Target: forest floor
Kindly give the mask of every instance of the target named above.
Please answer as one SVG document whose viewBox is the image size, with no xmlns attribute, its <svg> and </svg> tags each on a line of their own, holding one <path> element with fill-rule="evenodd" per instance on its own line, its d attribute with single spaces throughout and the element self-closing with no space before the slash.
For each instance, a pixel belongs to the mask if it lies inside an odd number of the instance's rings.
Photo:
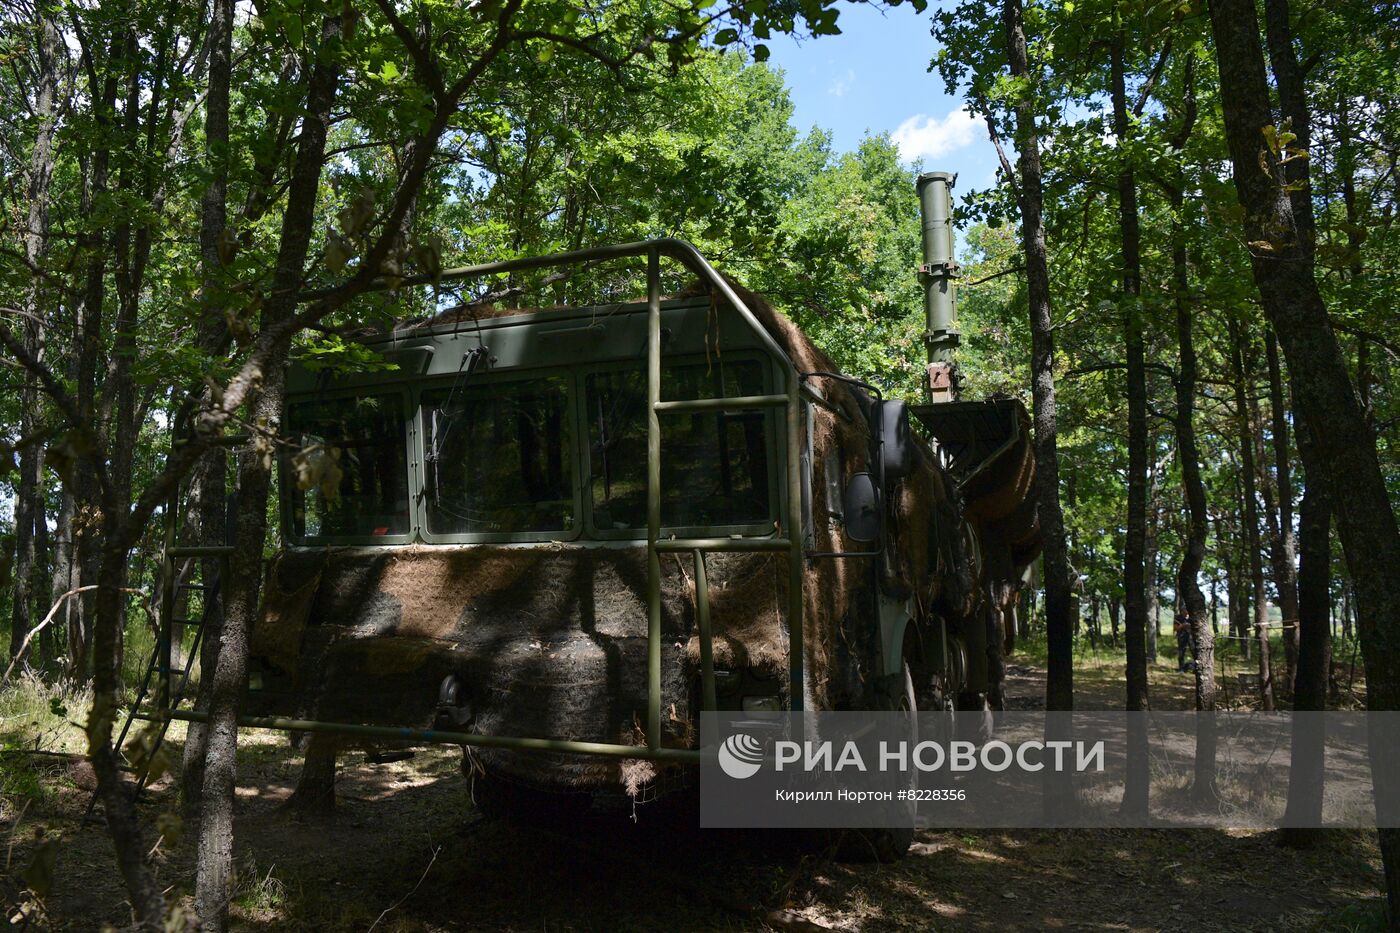
<svg viewBox="0 0 1400 933">
<path fill-rule="evenodd" d="M 834 860 L 816 844 L 754 832 L 700 832 L 692 814 L 660 804 L 644 806 L 635 813 L 598 811 L 568 825 L 514 824 L 484 819 L 472 807 L 456 749 L 428 749 L 407 761 L 375 765 L 357 751 L 342 756 L 336 814 L 332 819 L 301 823 L 284 808 L 301 763 L 279 734 L 249 731 L 240 751 L 237 833 L 240 881 L 232 909 L 235 930 L 686 930 L 690 929 L 887 930 L 1381 930 L 1382 874 L 1373 832 L 1333 831 L 1306 852 L 1279 847 L 1276 833 L 1220 830 L 920 831 L 910 855 L 895 865 L 850 864 Z M 0 827 L 7 844 L 0 894 L 13 914 L 24 869 L 33 862 L 37 832 L 56 844 L 58 859 L 40 928 L 90 930 L 131 920 L 104 827 L 80 824 L 92 777 L 87 765 L 62 757 L 6 755 L 0 762 Z M 1123 659 L 1108 650 L 1083 658 L 1076 676 L 1076 702 L 1084 708 L 1121 708 Z M 1044 674 L 1032 650 L 1009 660 L 1009 708 L 1031 709 L 1043 698 Z M 163 881 L 177 894 L 193 887 L 193 832 L 157 857 Z M 1151 671 L 1154 707 L 1187 708 L 1191 682 L 1164 659 Z M 78 740 L 72 728 L 37 703 L 24 726 L 49 748 Z M 151 820 L 177 804 L 168 778 L 140 804 Z M 12 741 L 17 711 L 0 707 L 0 723 Z"/>
</svg>

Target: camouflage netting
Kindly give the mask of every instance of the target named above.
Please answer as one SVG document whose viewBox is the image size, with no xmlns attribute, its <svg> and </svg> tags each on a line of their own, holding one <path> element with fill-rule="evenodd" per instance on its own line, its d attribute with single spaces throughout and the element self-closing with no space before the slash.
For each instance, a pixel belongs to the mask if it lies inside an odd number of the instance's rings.
<svg viewBox="0 0 1400 933">
<path fill-rule="evenodd" d="M 250 697 L 259 710 L 334 721 L 429 726 L 441 681 L 451 673 L 461 677 L 477 733 L 639 743 L 646 718 L 646 557 L 644 547 L 559 545 L 298 549 L 285 553 L 270 571 L 252 653 L 269 670 L 268 689 Z M 893 575 L 880 585 L 909 598 L 921 617 L 936 613 L 954 621 L 976 618 L 976 548 L 962 525 L 953 483 L 920 442 L 917 469 L 892 495 Z M 803 598 L 808 708 L 860 707 L 870 702 L 879 631 L 870 611 L 871 562 L 865 560 L 808 560 Z M 786 614 L 786 555 L 712 554 L 707 559 L 717 666 L 748 669 L 786 683 L 788 644 Z M 814 411 L 811 550 L 848 550 L 835 518 L 841 509 L 824 479 L 868 469 L 867 399 L 837 381 L 814 381 L 827 402 Z M 693 567 L 689 555 L 662 559 L 664 745 L 692 743 L 700 650 L 695 630 Z M 481 751 L 477 756 L 486 767 L 519 779 L 581 787 L 638 789 L 638 772 L 609 759 Z M 739 292 L 801 371 L 834 370 L 834 365 L 791 322 L 754 294 Z"/>
<path fill-rule="evenodd" d="M 269 575 L 263 615 L 255 632 L 253 653 L 278 672 L 292 675 L 290 682 L 276 678 L 284 693 L 263 701 L 309 718 L 426 727 L 431 723 L 440 683 L 451 673 L 462 678 L 475 719 L 472 729 L 490 734 L 551 737 L 598 741 L 632 741 L 636 721 L 645 721 L 646 666 L 645 554 L 639 549 L 559 547 L 420 547 L 389 549 L 298 550 L 283 555 Z M 682 718 L 689 705 L 679 646 L 692 623 L 685 581 L 672 567 L 663 572 L 664 696 Z M 587 784 L 598 763 L 571 758 L 549 763 Z M 684 742 L 683 719 L 672 722 L 668 745 Z"/>
</svg>

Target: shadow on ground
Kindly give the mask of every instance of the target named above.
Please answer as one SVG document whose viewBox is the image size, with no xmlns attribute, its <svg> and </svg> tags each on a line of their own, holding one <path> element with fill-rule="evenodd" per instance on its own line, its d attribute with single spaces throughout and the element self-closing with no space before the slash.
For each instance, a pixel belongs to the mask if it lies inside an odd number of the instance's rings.
<svg viewBox="0 0 1400 933">
<path fill-rule="evenodd" d="M 375 766 L 355 751 L 343 756 L 338 812 L 329 822 L 298 822 L 283 808 L 296 774 L 296 758 L 282 746 L 268 743 L 250 748 L 241 770 L 237 829 L 241 882 L 232 908 L 237 930 L 683 930 L 696 929 L 987 930 L 1368 930 L 1382 885 L 1373 833 L 1334 832 L 1310 852 L 1281 849 L 1270 833 L 1153 830 L 922 832 L 906 860 L 891 866 L 836 863 L 817 839 L 767 833 L 698 831 L 693 811 L 675 803 L 596 811 L 564 824 L 537 818 L 526 825 L 483 819 L 471 805 L 456 750 L 428 750 L 409 761 Z M 32 827 L 40 822 L 61 837 L 60 859 L 48 910 L 54 929 L 88 930 L 129 921 L 104 828 L 77 825 L 85 795 L 71 783 L 15 832 L 10 865 L 24 865 Z M 192 888 L 192 831 L 173 852 L 160 853 L 162 878 L 178 892 Z M 173 806 L 172 789 L 162 785 L 143 805 L 152 816 Z"/>
</svg>

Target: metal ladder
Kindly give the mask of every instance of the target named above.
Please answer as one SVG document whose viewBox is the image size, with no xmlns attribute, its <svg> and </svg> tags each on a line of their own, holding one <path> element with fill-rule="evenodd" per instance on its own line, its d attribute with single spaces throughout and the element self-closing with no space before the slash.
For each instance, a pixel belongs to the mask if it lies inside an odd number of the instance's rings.
<svg viewBox="0 0 1400 933">
<path fill-rule="evenodd" d="M 228 559 L 234 549 L 231 545 L 199 546 L 181 546 L 177 544 L 183 483 L 176 483 L 165 505 L 164 526 L 159 575 L 160 598 L 157 616 L 157 642 L 152 651 L 135 698 L 118 733 L 115 743 L 119 758 L 118 771 L 134 776 L 138 797 L 150 782 L 150 763 L 164 743 L 172 718 L 167 714 L 181 705 L 188 689 L 194 661 L 199 655 L 206 629 L 212 624 L 221 626 L 223 613 L 222 582 L 228 578 Z M 134 723 L 139 719 L 153 723 L 154 737 L 141 762 L 133 762 L 124 747 Z M 216 577 L 195 583 L 181 580 L 180 562 L 196 559 L 213 559 L 218 561 Z M 201 618 L 176 615 L 179 591 L 201 593 Z M 172 667 L 176 629 L 194 628 L 194 635 L 179 669 Z M 234 447 L 247 441 L 247 435 L 227 435 L 213 441 L 214 447 Z M 85 823 L 93 820 L 99 794 L 94 789 L 83 817 Z M 143 710 L 142 705 L 151 694 L 154 680 L 155 706 L 153 710 Z M 217 605 L 217 621 L 212 610 Z"/>
<path fill-rule="evenodd" d="M 661 553 L 692 553 L 696 591 L 696 618 L 701 656 L 702 710 L 717 710 L 705 555 L 709 552 L 787 552 L 789 567 L 787 619 L 789 634 L 789 710 L 796 712 L 803 710 L 805 678 L 802 599 L 804 559 L 802 533 L 800 445 L 801 441 L 800 376 L 790 359 L 730 286 L 690 244 L 664 239 L 646 244 L 648 296 L 647 363 L 648 454 L 647 458 L 648 572 L 648 748 L 659 749 L 661 736 Z M 785 408 L 785 475 L 787 482 L 787 506 L 779 537 L 661 539 L 661 414 L 763 409 Z M 667 401 L 661 400 L 661 301 L 659 263 L 663 250 L 707 281 L 740 315 L 775 357 L 788 361 L 784 394 Z"/>
</svg>

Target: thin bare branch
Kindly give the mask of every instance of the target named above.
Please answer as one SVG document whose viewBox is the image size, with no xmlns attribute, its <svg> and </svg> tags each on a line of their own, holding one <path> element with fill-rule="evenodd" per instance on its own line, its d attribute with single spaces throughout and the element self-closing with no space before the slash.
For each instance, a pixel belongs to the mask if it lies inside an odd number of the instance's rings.
<svg viewBox="0 0 1400 933">
<path fill-rule="evenodd" d="M 22 660 L 33 639 L 54 621 L 60 608 L 71 597 L 98 589 L 97 583 L 74 588 L 62 594 L 55 602 L 43 620 L 36 626 L 29 630 L 7 668 L 0 676 L 0 683 L 7 682 L 15 668 Z M 146 595 L 145 591 L 139 588 L 123 587 L 120 592 Z"/>
<path fill-rule="evenodd" d="M 1160 78 L 1172 48 L 1172 37 L 1168 36 L 1151 72 L 1140 89 L 1136 100 L 1132 108 L 1132 112 L 1135 117 L 1140 117 L 1152 92 Z"/>
</svg>

